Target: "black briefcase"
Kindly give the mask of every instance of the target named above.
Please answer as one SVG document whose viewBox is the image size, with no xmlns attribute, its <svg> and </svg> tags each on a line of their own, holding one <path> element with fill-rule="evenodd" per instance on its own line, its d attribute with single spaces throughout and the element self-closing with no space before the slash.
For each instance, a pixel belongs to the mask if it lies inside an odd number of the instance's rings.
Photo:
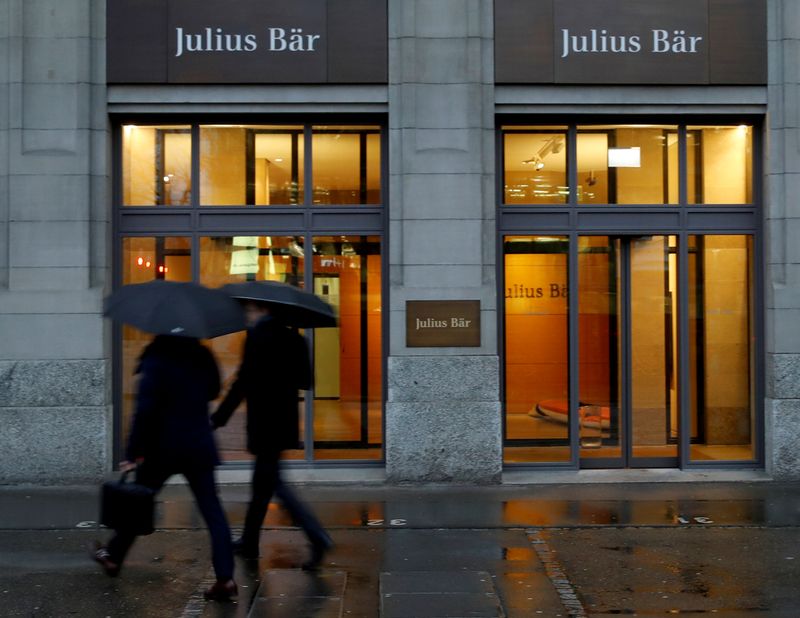
<svg viewBox="0 0 800 618">
<path fill-rule="evenodd" d="M 101 496 L 101 510 L 100 523 L 109 528 L 129 534 L 140 535 L 148 535 L 154 532 L 154 521 L 155 491 L 148 487 L 126 480 L 130 472 L 124 472 L 118 481 L 107 481 L 102 485 Z"/>
</svg>

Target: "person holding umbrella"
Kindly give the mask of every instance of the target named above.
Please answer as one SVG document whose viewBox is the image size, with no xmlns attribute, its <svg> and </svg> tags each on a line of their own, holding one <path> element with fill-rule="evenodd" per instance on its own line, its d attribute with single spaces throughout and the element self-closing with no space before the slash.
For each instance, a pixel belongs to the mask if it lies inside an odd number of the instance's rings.
<svg viewBox="0 0 800 618">
<path fill-rule="evenodd" d="M 248 331 L 238 374 L 227 395 L 211 418 L 214 428 L 224 426 L 242 400 L 247 399 L 247 449 L 256 456 L 251 483 L 251 499 L 247 511 L 242 536 L 233 543 L 235 551 L 248 558 L 258 558 L 260 530 L 270 502 L 274 494 L 278 496 L 296 524 L 303 529 L 311 545 L 311 557 L 301 566 L 308 571 L 318 568 L 325 554 L 333 545 L 331 538 L 308 508 L 301 503 L 281 478 L 280 459 L 283 450 L 297 448 L 299 439 L 298 391 L 311 388 L 312 378 L 308 348 L 304 338 L 288 325 L 300 327 L 330 326 L 336 323 L 332 308 L 315 296 L 289 285 L 264 281 L 224 285 L 223 290 L 244 303 Z"/>
<path fill-rule="evenodd" d="M 238 588 L 233 578 L 234 561 L 229 527 L 216 490 L 213 470 L 220 461 L 209 422 L 208 405 L 219 394 L 220 382 L 217 364 L 211 352 L 197 340 L 240 330 L 244 327 L 241 309 L 236 302 L 220 292 L 189 283 L 179 283 L 157 280 L 149 283 L 125 286 L 110 296 L 106 303 L 106 315 L 157 335 L 142 353 L 137 371 L 140 376 L 134 417 L 121 470 L 125 472 L 135 469 L 137 483 L 158 491 L 172 474 L 182 474 L 186 479 L 209 530 L 216 582 L 203 593 L 208 600 L 230 600 L 237 596 Z M 110 577 L 117 575 L 136 536 L 128 530 L 118 529 L 106 546 L 96 543 L 92 550 L 92 556 Z"/>
</svg>

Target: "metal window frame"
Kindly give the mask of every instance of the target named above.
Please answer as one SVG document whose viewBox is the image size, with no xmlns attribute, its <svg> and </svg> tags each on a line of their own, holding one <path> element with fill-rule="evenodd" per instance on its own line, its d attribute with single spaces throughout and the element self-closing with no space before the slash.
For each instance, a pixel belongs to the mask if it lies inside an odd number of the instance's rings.
<svg viewBox="0 0 800 618">
<path fill-rule="evenodd" d="M 219 235 L 271 235 L 302 236 L 309 248 L 315 236 L 374 236 L 379 239 L 381 258 L 381 291 L 382 305 L 388 301 L 389 284 L 388 259 L 389 209 L 388 120 L 384 114 L 287 115 L 240 114 L 235 116 L 216 114 L 185 114 L 178 116 L 159 114 L 120 114 L 110 116 L 112 139 L 112 283 L 114 290 L 122 284 L 122 247 L 124 238 L 137 237 L 181 236 L 190 238 L 193 280 L 199 280 L 200 237 Z M 304 155 L 305 190 L 303 204 L 256 207 L 244 204 L 239 206 L 201 206 L 199 201 L 200 169 L 200 126 L 210 124 L 265 125 L 302 125 L 305 142 Z M 122 127 L 127 124 L 160 126 L 177 124 L 190 127 L 192 138 L 192 179 L 191 202 L 189 207 L 129 206 L 123 205 L 122 161 Z M 381 204 L 315 205 L 311 203 L 312 127 L 343 125 L 350 127 L 371 126 L 369 132 L 380 135 Z M 304 412 L 306 433 L 303 459 L 286 461 L 289 467 L 381 467 L 385 465 L 386 408 L 389 311 L 383 311 L 381 317 L 381 454 L 379 459 L 314 459 L 313 430 L 313 397 L 307 398 Z M 122 443 L 122 397 L 121 326 L 115 323 L 111 328 L 113 413 L 112 448 L 114 462 L 119 461 L 124 450 Z M 304 284 L 308 290 L 313 286 L 313 269 L 304 268 Z M 223 463 L 225 469 L 247 468 L 251 463 L 244 461 Z M 308 332 L 308 341 L 313 351 L 313 334 Z"/>
<path fill-rule="evenodd" d="M 497 221 L 497 297 L 502 300 L 505 281 L 503 238 L 509 235 L 568 235 L 570 242 L 567 277 L 569 289 L 577 289 L 577 240 L 582 235 L 625 235 L 652 234 L 676 236 L 678 241 L 678 303 L 679 469 L 763 469 L 765 462 L 765 417 L 764 410 L 765 376 L 763 238 L 764 195 L 763 158 L 765 119 L 763 115 L 733 113 L 708 115 L 599 115 L 593 114 L 545 115 L 500 114 L 496 116 L 496 186 L 495 190 Z M 752 237 L 753 249 L 752 280 L 753 314 L 751 318 L 757 343 L 752 353 L 754 404 L 753 459 L 737 461 L 699 461 L 690 459 L 690 435 L 685 429 L 690 426 L 688 347 L 688 276 L 688 240 L 691 235 L 746 235 Z M 678 204 L 622 204 L 580 205 L 577 200 L 577 126 L 633 124 L 672 124 L 678 127 Z M 687 126 L 733 126 L 741 124 L 752 126 L 752 201 L 748 204 L 689 204 L 687 197 Z M 504 132 L 519 127 L 554 126 L 568 126 L 567 153 L 567 171 L 569 198 L 565 204 L 518 205 L 504 203 Z M 563 462 L 505 462 L 505 469 L 584 469 L 589 467 L 579 460 L 577 403 L 579 398 L 577 294 L 569 294 L 568 353 L 570 460 Z M 501 308 L 497 313 L 503 442 L 506 447 L 506 385 L 505 314 Z"/>
</svg>

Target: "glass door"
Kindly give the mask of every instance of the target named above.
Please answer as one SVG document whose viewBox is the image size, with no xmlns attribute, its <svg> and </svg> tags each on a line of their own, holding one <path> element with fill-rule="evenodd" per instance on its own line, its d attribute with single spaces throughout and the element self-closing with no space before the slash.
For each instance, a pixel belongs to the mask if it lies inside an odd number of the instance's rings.
<svg viewBox="0 0 800 618">
<path fill-rule="evenodd" d="M 675 236 L 580 236 L 578 250 L 578 285 L 579 395 L 578 409 L 580 466 L 584 468 L 613 467 L 674 467 L 678 466 L 679 446 L 677 303 L 677 240 Z"/>
</svg>

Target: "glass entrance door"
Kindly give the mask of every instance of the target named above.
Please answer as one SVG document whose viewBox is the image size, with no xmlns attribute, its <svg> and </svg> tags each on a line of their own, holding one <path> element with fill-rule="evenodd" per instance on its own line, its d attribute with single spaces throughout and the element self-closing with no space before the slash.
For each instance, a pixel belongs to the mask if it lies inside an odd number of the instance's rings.
<svg viewBox="0 0 800 618">
<path fill-rule="evenodd" d="M 579 238 L 578 255 L 579 402 L 578 407 L 580 466 L 584 468 L 611 467 L 674 467 L 678 466 L 679 444 L 677 305 L 677 240 L 675 236 L 585 236 Z"/>
</svg>

